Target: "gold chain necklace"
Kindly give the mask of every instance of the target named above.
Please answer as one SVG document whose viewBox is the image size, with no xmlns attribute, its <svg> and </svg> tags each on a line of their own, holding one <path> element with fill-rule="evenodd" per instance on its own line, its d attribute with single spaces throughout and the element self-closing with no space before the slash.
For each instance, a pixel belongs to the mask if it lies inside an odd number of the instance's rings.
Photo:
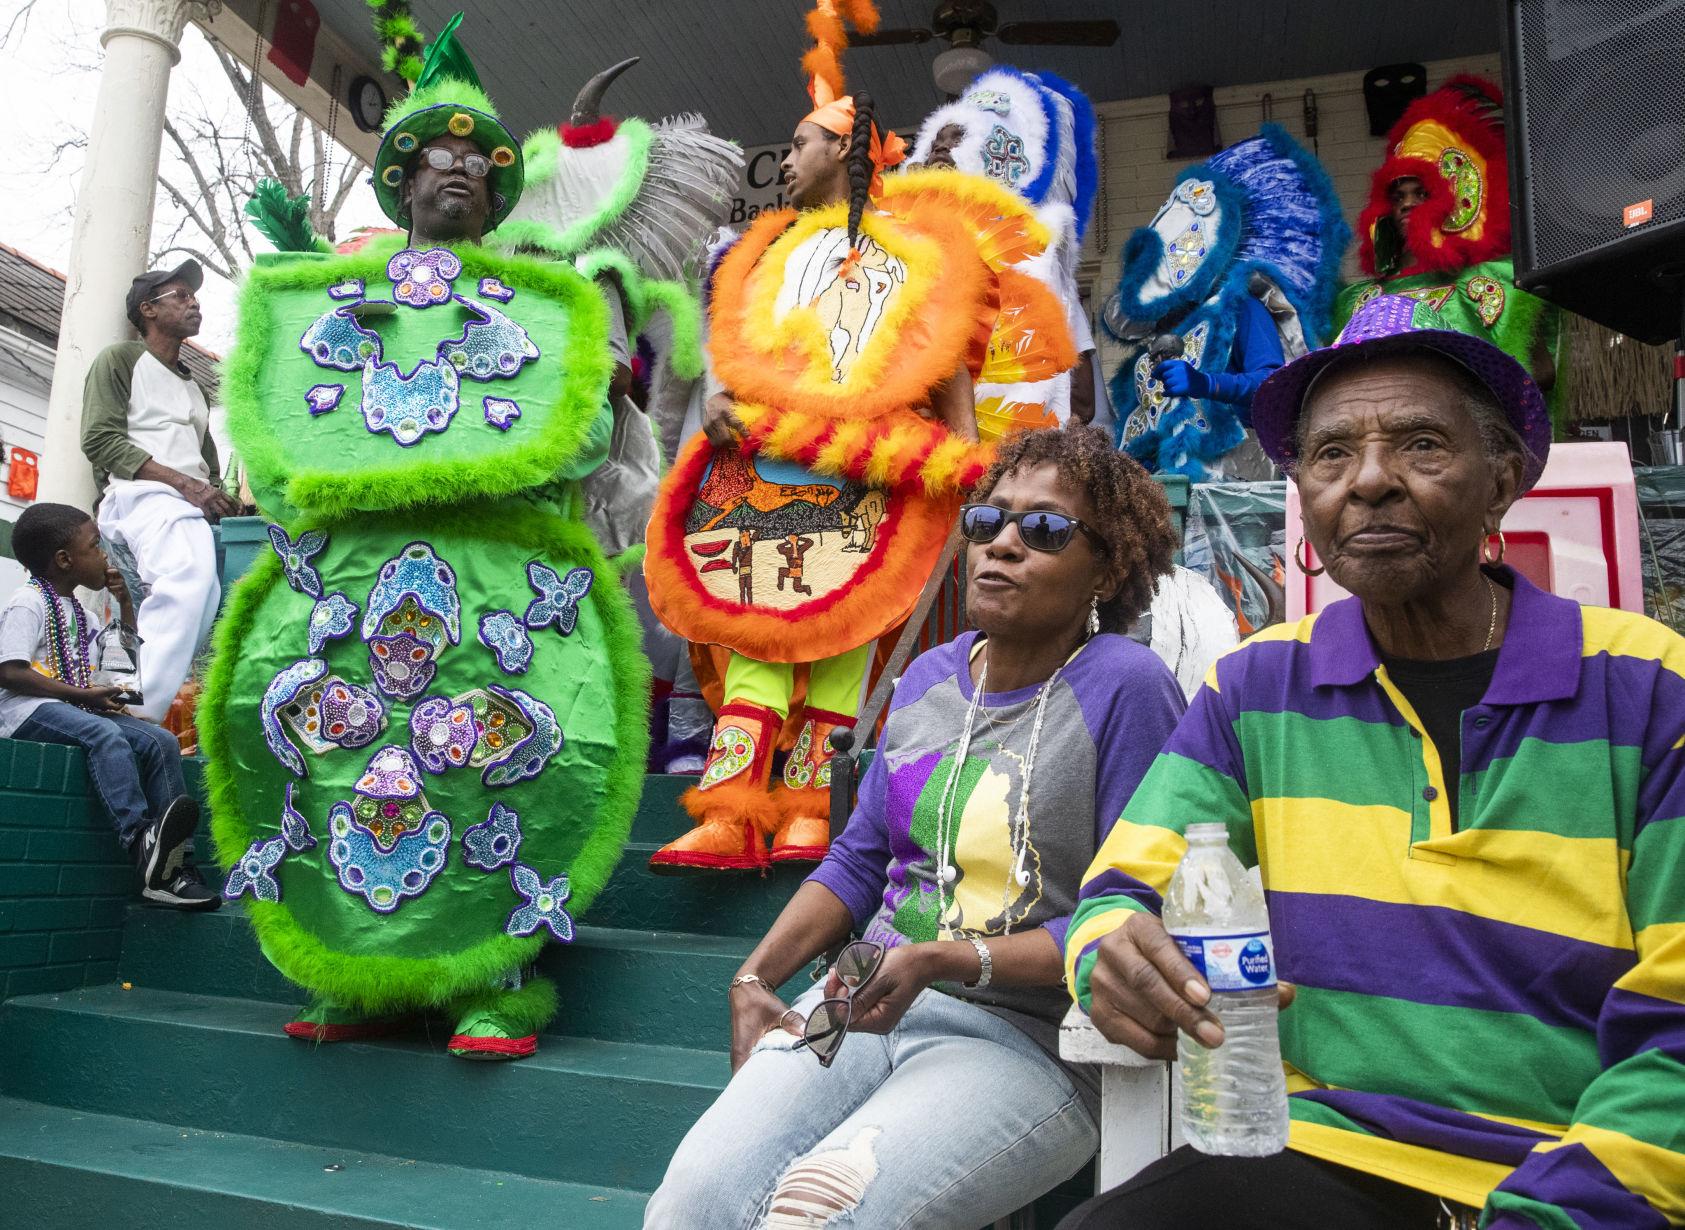
<svg viewBox="0 0 1685 1230">
<path fill-rule="evenodd" d="M 1497 587 L 1490 577 L 1482 574 L 1488 588 L 1490 604 L 1489 626 L 1482 652 L 1490 651 L 1494 639 L 1498 604 Z"/>
</svg>

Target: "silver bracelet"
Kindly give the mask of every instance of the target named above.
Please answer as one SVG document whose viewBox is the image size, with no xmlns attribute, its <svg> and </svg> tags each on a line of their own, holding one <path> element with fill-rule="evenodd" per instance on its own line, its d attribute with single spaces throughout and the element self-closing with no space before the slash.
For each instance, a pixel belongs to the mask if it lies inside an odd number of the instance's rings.
<svg viewBox="0 0 1685 1230">
<path fill-rule="evenodd" d="M 980 974 L 975 982 L 963 984 L 965 989 L 976 990 L 984 989 L 990 984 L 992 976 L 992 957 L 988 947 L 979 937 L 966 937 L 976 950 L 980 960 Z"/>
<path fill-rule="evenodd" d="M 747 973 L 736 977 L 728 984 L 728 992 L 744 985 L 758 984 L 776 995 L 776 989 L 768 982 L 757 974 Z"/>
</svg>

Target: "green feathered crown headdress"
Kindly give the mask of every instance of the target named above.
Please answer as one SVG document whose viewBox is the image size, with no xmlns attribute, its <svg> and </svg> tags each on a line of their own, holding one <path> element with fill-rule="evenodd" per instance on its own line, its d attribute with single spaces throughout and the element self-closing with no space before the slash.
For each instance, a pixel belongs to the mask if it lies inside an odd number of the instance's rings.
<svg viewBox="0 0 1685 1230">
<path fill-rule="evenodd" d="M 485 228 L 488 232 L 505 219 L 521 195 L 524 177 L 520 144 L 506 128 L 481 85 L 469 57 L 454 35 L 464 16 L 458 12 L 428 47 L 421 68 L 408 95 L 392 104 L 385 117 L 386 130 L 373 167 L 375 193 L 384 213 L 399 226 L 409 226 L 409 214 L 401 203 L 399 190 L 411 158 L 430 142 L 444 135 L 463 137 L 474 143 L 492 163 L 488 178 L 491 207 Z"/>
</svg>

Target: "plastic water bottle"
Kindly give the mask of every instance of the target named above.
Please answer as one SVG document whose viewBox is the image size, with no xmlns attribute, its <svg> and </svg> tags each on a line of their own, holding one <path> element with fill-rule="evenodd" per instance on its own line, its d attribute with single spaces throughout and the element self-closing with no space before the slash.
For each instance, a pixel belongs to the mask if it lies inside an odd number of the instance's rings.
<svg viewBox="0 0 1685 1230">
<path fill-rule="evenodd" d="M 1178 1034 L 1178 1060 L 1182 1085 L 1179 1111 L 1186 1141 L 1206 1154 L 1267 1157 L 1286 1148 L 1289 1119 L 1277 1027 L 1277 981 L 1266 905 L 1260 886 L 1229 849 L 1224 823 L 1191 824 L 1186 833 L 1188 849 L 1171 880 L 1163 913 L 1164 924 L 1184 954 L 1212 988 L 1209 1009 L 1224 1026 L 1224 1043 L 1210 1050 L 1183 1032 Z"/>
</svg>

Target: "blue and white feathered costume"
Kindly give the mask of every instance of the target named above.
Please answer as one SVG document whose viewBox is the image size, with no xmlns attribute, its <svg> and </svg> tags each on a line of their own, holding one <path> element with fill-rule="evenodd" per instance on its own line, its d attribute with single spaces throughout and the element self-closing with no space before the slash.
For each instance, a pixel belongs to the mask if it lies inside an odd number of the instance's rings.
<svg viewBox="0 0 1685 1230">
<path fill-rule="evenodd" d="M 1280 357 L 1269 347 L 1271 367 L 1326 342 L 1342 254 L 1350 234 L 1333 187 L 1318 161 L 1277 125 L 1266 124 L 1259 133 L 1184 171 L 1152 223 L 1133 232 L 1123 250 L 1121 282 L 1101 313 L 1099 352 L 1114 412 L 1119 446 L 1154 470 L 1187 475 L 1194 480 L 1266 477 L 1268 462 L 1246 442 L 1250 395 L 1259 378 L 1225 378 L 1265 310 L 1279 342 Z M 1153 373 L 1152 340 L 1165 333 L 1181 337 L 1183 357 L 1216 386 L 1210 398 L 1172 397 Z"/>
<path fill-rule="evenodd" d="M 935 110 L 922 122 L 908 162 L 910 166 L 927 165 L 938 134 L 951 125 L 960 127 L 965 135 L 948 152 L 958 170 L 992 179 L 1028 201 L 1054 238 L 1043 255 L 1022 264 L 1021 269 L 1050 287 L 1064 305 L 1073 343 L 1079 356 L 1095 348 L 1087 312 L 1082 305 L 1076 279 L 1078 255 L 1094 207 L 1098 186 L 1097 126 L 1092 106 L 1082 90 L 1051 73 L 1029 73 L 998 65 L 977 76 L 955 100 Z M 1046 396 L 1037 397 L 1063 424 L 1069 417 L 1073 372 L 1062 373 L 1047 382 Z M 980 384 L 976 392 L 980 402 L 1007 390 Z M 1089 379 L 1085 364 L 1075 370 Z"/>
</svg>

